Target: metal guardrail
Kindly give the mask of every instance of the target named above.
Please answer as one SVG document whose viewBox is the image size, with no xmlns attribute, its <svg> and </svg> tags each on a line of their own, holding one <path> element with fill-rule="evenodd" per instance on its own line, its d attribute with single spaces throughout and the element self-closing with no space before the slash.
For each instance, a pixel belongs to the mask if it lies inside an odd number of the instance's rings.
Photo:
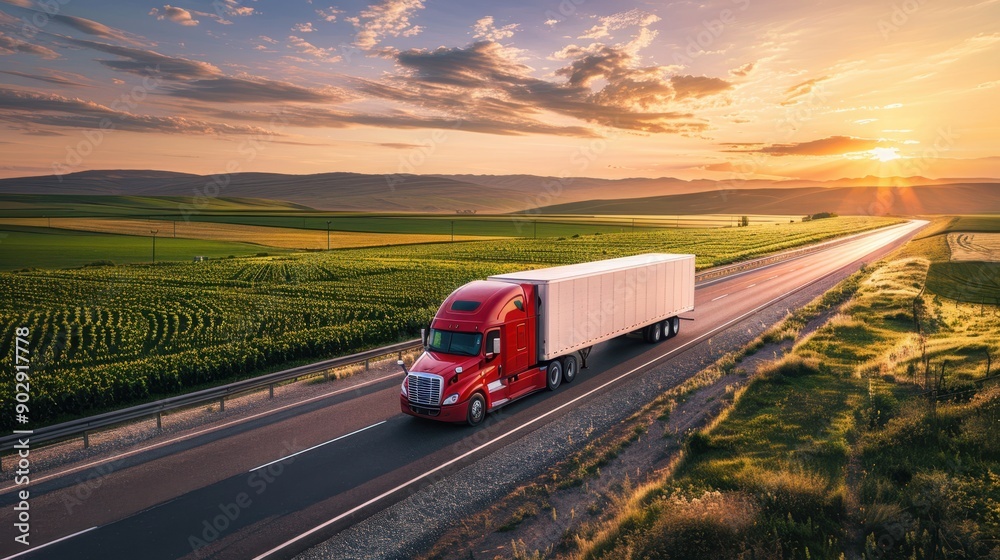
<svg viewBox="0 0 1000 560">
<path fill-rule="evenodd" d="M 225 399 L 268 387 L 272 398 L 274 385 L 299 378 L 314 375 L 322 371 L 369 361 L 374 358 L 396 353 L 401 356 L 402 352 L 420 346 L 421 341 L 416 339 L 265 375 L 224 385 L 114 411 L 36 429 L 29 437 L 33 445 L 59 442 L 83 436 L 85 447 L 89 446 L 89 432 L 155 416 L 158 428 L 162 427 L 162 415 L 168 412 L 218 401 L 223 411 L 225 406 Z M 709 269 L 696 274 L 696 282 L 718 278 L 817 252 L 879 230 L 872 230 L 798 249 L 794 249 L 755 259 Z M 0 453 L 12 451 L 21 434 L 0 437 Z"/>
<path fill-rule="evenodd" d="M 33 446 L 67 440 L 82 436 L 85 447 L 89 445 L 89 432 L 155 416 L 158 428 L 162 426 L 162 413 L 218 401 L 223 411 L 226 398 L 268 388 L 272 398 L 275 385 L 299 378 L 316 375 L 326 370 L 362 363 L 367 363 L 374 358 L 394 354 L 401 356 L 404 351 L 421 346 L 421 341 L 416 339 L 366 351 L 268 374 L 257 377 L 114 411 L 36 429 L 31 435 L 15 434 L 0 438 L 0 452 L 12 451 L 19 438 L 29 437 Z"/>
</svg>

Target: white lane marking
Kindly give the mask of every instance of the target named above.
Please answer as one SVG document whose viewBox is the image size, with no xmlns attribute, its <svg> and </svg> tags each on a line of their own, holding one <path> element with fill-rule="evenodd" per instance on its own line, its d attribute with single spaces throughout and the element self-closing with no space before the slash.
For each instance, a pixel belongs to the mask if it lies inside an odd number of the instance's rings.
<svg viewBox="0 0 1000 560">
<path fill-rule="evenodd" d="M 337 437 L 328 441 L 280 458 L 275 460 L 251 469 L 247 472 L 251 472 L 260 469 L 296 456 L 348 437 L 378 426 L 387 422 L 387 420 L 384 420 L 371 425 Z"/>
<path fill-rule="evenodd" d="M 755 283 L 753 284 L 751 284 L 745 288 L 748 289 L 754 287 L 758 284 Z"/>
<path fill-rule="evenodd" d="M 777 278 L 781 275 L 776 275 L 771 277 L 770 277 L 765 280 L 766 281 L 772 280 Z"/>
<path fill-rule="evenodd" d="M 728 296 L 730 294 L 724 294 L 724 295 L 714 298 L 710 301 L 713 302 L 722 299 Z"/>
<path fill-rule="evenodd" d="M 146 451 L 152 450 L 175 442 L 196 436 L 217 431 L 229 426 L 278 412 L 290 408 L 360 388 L 403 375 L 400 373 L 397 373 L 378 378 L 295 402 L 270 410 L 261 412 L 244 418 L 238 418 L 220 425 L 206 428 L 198 431 L 178 436 L 171 439 L 127 452 L 51 474 L 32 478 L 33 483 L 69 474 Z M 0 494 L 13 489 L 17 489 L 17 485 L 0 488 Z"/>
<path fill-rule="evenodd" d="M 670 355 L 702 341 L 720 331 L 778 302 L 787 297 L 812 285 L 832 275 L 845 266 L 845 264 L 807 283 L 801 285 L 707 332 L 701 336 L 677 347 L 632 369 L 577 397 L 522 424 L 470 450 L 371 499 L 257 556 L 252 560 L 264 560 L 269 556 L 351 515 L 356 512 L 385 498 L 489 446 L 512 435 L 549 416 L 588 397 Z"/>
<path fill-rule="evenodd" d="M 36 546 L 25 551 L 4 558 L 1 560 L 10 560 L 26 554 L 32 553 L 43 548 L 88 532 L 96 529 L 99 527 L 95 526 L 70 535 L 65 536 L 42 545 Z"/>
</svg>

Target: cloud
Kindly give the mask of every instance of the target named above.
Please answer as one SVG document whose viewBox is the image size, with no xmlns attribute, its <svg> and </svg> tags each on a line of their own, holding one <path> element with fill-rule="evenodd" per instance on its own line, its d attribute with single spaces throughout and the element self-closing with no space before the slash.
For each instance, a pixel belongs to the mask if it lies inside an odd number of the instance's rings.
<svg viewBox="0 0 1000 560">
<path fill-rule="evenodd" d="M 315 11 L 317 15 L 321 17 L 324 21 L 329 22 L 335 22 L 337 17 L 344 12 L 331 6 L 326 9 L 316 9 Z"/>
<path fill-rule="evenodd" d="M 828 75 L 823 77 L 811 79 L 792 86 L 785 91 L 786 98 L 781 104 L 786 106 L 797 104 L 801 98 L 813 92 L 818 84 L 830 78 Z"/>
<path fill-rule="evenodd" d="M 372 96 L 415 105 L 468 119 L 487 117 L 536 130 L 543 113 L 549 112 L 608 127 L 654 133 L 667 132 L 688 133 L 705 129 L 708 124 L 688 113 L 668 110 L 679 93 L 684 97 L 706 96 L 727 88 L 728 82 L 711 78 L 679 77 L 677 90 L 662 67 L 640 67 L 635 65 L 635 56 L 624 47 L 613 47 L 601 44 L 563 49 L 557 58 L 569 60 L 568 65 L 555 71 L 555 75 L 564 78 L 564 82 L 542 80 L 531 75 L 531 69 L 515 59 L 513 51 L 496 42 L 480 41 L 464 48 L 414 49 L 398 53 L 395 59 L 403 71 L 398 77 L 378 82 L 366 82 L 358 88 Z M 604 81 L 603 87 L 595 92 L 599 79 Z"/>
<path fill-rule="evenodd" d="M 394 129 L 440 129 L 511 136 L 530 134 L 542 134 L 591 138 L 599 136 L 586 127 L 551 125 L 535 121 L 525 122 L 514 122 L 488 116 L 450 117 L 424 116 L 405 111 L 394 110 L 384 114 L 363 113 L 312 106 L 285 106 L 280 114 L 283 123 L 293 127 L 316 128 L 345 128 L 357 126 L 365 126 Z M 257 122 L 270 122 L 275 116 L 273 112 L 215 111 L 212 115 L 223 120 L 241 120 Z"/>
<path fill-rule="evenodd" d="M 194 19 L 191 12 L 185 9 L 168 5 L 164 5 L 162 9 L 152 8 L 148 15 L 154 16 L 159 20 L 168 20 L 183 26 L 197 26 L 200 22 Z"/>
<path fill-rule="evenodd" d="M 58 53 L 46 47 L 26 42 L 6 35 L 0 30 L 0 55 L 10 55 L 20 53 L 32 54 L 48 60 L 60 58 Z"/>
<path fill-rule="evenodd" d="M 257 78 L 218 77 L 214 78 L 196 80 L 182 84 L 165 88 L 170 96 L 209 102 L 230 103 L 273 103 L 294 102 L 317 103 L 339 103 L 348 99 L 348 95 L 339 90 L 327 89 L 319 90 L 302 87 L 286 82 Z"/>
<path fill-rule="evenodd" d="M 309 33 L 315 31 L 315 29 L 312 24 L 312 22 L 307 22 L 305 23 L 298 23 L 294 25 L 291 29 L 296 32 L 305 33 Z"/>
<path fill-rule="evenodd" d="M 254 8 L 247 6 L 242 6 L 242 0 L 216 0 L 212 2 L 219 16 L 225 15 L 243 17 L 252 15 L 256 13 Z"/>
<path fill-rule="evenodd" d="M 0 70 L 1 73 L 44 82 L 57 85 L 76 87 L 89 87 L 84 84 L 77 82 L 58 76 L 32 74 L 15 71 Z"/>
<path fill-rule="evenodd" d="M 610 31 L 618 30 L 633 26 L 646 27 L 660 20 L 659 16 L 637 9 L 632 9 L 627 11 L 599 18 L 600 23 L 587 30 L 578 38 L 583 39 L 599 39 L 610 36 Z"/>
<path fill-rule="evenodd" d="M 494 18 L 491 16 L 486 16 L 476 21 L 473 30 L 473 36 L 478 39 L 483 39 L 491 41 L 498 41 L 512 37 L 520 24 L 509 24 L 499 28 L 494 25 Z"/>
<path fill-rule="evenodd" d="M 89 35 L 135 44 L 135 40 L 129 36 L 126 32 L 107 26 L 96 21 L 84 18 L 56 13 L 49 13 L 37 10 L 33 10 L 39 14 L 48 19 Z"/>
<path fill-rule="evenodd" d="M 150 132 L 192 134 L 273 134 L 262 127 L 217 123 L 181 117 L 164 117 L 134 114 L 77 98 L 0 88 L 0 120 L 16 125 L 67 127 L 106 130 L 110 129 L 137 132 Z"/>
<path fill-rule="evenodd" d="M 128 60 L 110 60 L 98 59 L 98 63 L 115 70 L 146 76 L 153 75 L 178 80 L 204 78 L 221 75 L 220 69 L 210 63 L 163 55 L 154 51 L 120 46 L 80 39 L 65 38 L 63 39 L 77 45 L 121 57 Z"/>
<path fill-rule="evenodd" d="M 745 77 L 751 74 L 755 68 L 756 62 L 749 62 L 729 71 L 729 74 L 734 77 L 740 78 Z"/>
<path fill-rule="evenodd" d="M 733 88 L 731 83 L 719 78 L 686 75 L 688 76 L 673 76 L 670 81 L 675 93 L 675 99 L 696 98 L 701 98 L 715 95 Z"/>
<path fill-rule="evenodd" d="M 332 48 L 320 48 L 299 37 L 293 35 L 288 37 L 289 43 L 289 47 L 295 49 L 299 54 L 303 54 L 324 62 L 334 63 L 341 60 L 340 56 L 333 54 L 336 50 Z"/>
<path fill-rule="evenodd" d="M 360 13 L 358 17 L 347 18 L 358 30 L 355 40 L 355 45 L 359 48 L 370 51 L 386 37 L 407 37 L 415 35 L 422 31 L 422 27 L 411 24 L 410 19 L 415 11 L 425 8 L 422 0 L 383 0 L 379 3 L 371 5 Z"/>
<path fill-rule="evenodd" d="M 763 147 L 751 150 L 732 150 L 736 151 L 747 151 L 781 156 L 790 155 L 809 155 L 816 156 L 841 155 L 849 153 L 869 151 L 877 147 L 888 147 L 891 143 L 884 140 L 860 138 L 845 136 L 832 136 L 827 138 L 800 143 L 778 144 Z"/>
</svg>

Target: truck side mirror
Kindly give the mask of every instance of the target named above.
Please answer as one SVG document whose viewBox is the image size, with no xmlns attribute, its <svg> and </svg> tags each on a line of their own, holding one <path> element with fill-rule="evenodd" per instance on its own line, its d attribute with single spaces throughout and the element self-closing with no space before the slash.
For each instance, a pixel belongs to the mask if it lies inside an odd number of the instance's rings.
<svg viewBox="0 0 1000 560">
<path fill-rule="evenodd" d="M 500 354 L 501 348 L 501 342 L 499 337 L 493 339 L 493 346 L 492 351 L 494 355 Z"/>
<path fill-rule="evenodd" d="M 421 327 L 420 333 L 421 343 L 424 348 L 428 347 L 427 346 L 427 342 L 428 342 L 426 329 L 422 328 Z"/>
</svg>

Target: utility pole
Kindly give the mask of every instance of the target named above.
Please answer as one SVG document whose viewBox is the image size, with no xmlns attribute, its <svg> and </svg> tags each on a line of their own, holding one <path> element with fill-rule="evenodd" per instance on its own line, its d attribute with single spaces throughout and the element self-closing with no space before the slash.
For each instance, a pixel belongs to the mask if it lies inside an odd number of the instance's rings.
<svg viewBox="0 0 1000 560">
<path fill-rule="evenodd" d="M 326 222 L 327 226 L 327 249 L 329 252 L 330 248 L 330 228 L 331 220 L 327 220 Z"/>
<path fill-rule="evenodd" d="M 534 220 L 533 223 L 533 239 L 537 239 L 537 220 Z"/>
<path fill-rule="evenodd" d="M 152 235 L 152 261 L 155 265 L 155 244 L 156 236 L 159 230 L 149 230 Z"/>
<path fill-rule="evenodd" d="M 176 238 L 176 225 L 177 223 L 175 219 L 173 222 L 173 237 Z"/>
<path fill-rule="evenodd" d="M 451 222 L 450 220 L 451 228 L 451 242 L 454 242 L 454 220 L 452 220 Z"/>
</svg>

